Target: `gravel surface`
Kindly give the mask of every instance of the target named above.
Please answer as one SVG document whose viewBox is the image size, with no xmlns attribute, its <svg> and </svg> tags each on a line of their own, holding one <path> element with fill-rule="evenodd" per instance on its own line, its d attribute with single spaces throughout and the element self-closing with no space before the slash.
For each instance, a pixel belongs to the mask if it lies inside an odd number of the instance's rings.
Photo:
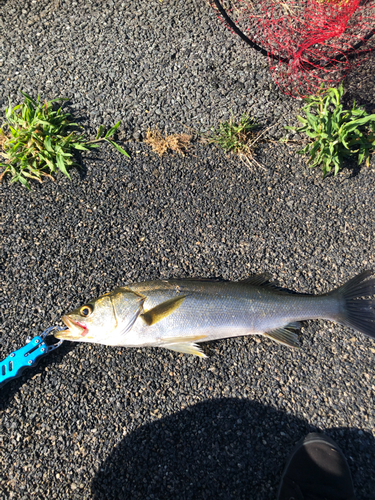
<svg viewBox="0 0 375 500">
<path fill-rule="evenodd" d="M 309 431 L 320 430 L 333 437 L 344 451 L 351 468 L 358 500 L 375 499 L 375 342 L 347 328 L 320 320 L 303 323 L 300 350 L 294 351 L 266 339 L 244 338 L 217 341 L 204 346 L 209 358 L 204 360 L 160 349 L 134 349 L 67 343 L 0 391 L 0 499 L 23 499 L 274 499 L 285 461 L 294 444 Z M 24 345 L 27 335 L 35 335 L 59 321 L 62 314 L 96 296 L 128 282 L 183 276 L 221 277 L 236 280 L 267 270 L 284 287 L 301 292 L 325 293 L 364 269 L 375 266 L 374 227 L 375 165 L 341 172 L 336 178 L 321 179 L 321 171 L 307 169 L 294 144 L 266 143 L 256 151 L 257 164 L 248 164 L 213 147 L 196 143 L 190 155 L 157 158 L 144 143 L 126 142 L 131 161 L 107 147 L 82 157 L 83 170 L 72 170 L 72 181 L 57 175 L 56 181 L 35 185 L 32 192 L 7 182 L 0 185 L 0 359 Z M 121 119 L 123 139 L 140 139 L 149 126 L 175 132 L 189 128 L 202 132 L 230 115 L 248 111 L 264 124 L 276 124 L 273 136 L 283 135 L 282 124 L 294 120 L 302 102 L 281 95 L 270 79 L 266 60 L 225 30 L 204 0 L 107 2 L 19 2 L 11 0 L 1 3 L 2 65 L 0 82 L 3 111 L 9 95 L 17 103 L 17 89 L 51 98 L 66 94 L 89 129 Z M 347 99 L 357 96 L 365 105 L 375 107 L 373 80 L 366 65 L 349 80 Z"/>
</svg>

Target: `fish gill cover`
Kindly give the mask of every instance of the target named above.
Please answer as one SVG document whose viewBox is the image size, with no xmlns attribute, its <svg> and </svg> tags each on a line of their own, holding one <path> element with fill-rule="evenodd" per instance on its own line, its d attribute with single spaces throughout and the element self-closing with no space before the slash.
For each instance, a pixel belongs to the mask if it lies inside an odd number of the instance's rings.
<svg viewBox="0 0 375 500">
<path fill-rule="evenodd" d="M 375 0 L 227 0 L 209 0 L 221 21 L 233 32 L 237 34 L 255 49 L 268 56 L 270 71 L 275 82 L 283 92 L 294 97 L 303 97 L 316 93 L 323 83 L 326 87 L 334 86 L 356 66 L 364 60 L 367 53 L 375 49 Z"/>
</svg>

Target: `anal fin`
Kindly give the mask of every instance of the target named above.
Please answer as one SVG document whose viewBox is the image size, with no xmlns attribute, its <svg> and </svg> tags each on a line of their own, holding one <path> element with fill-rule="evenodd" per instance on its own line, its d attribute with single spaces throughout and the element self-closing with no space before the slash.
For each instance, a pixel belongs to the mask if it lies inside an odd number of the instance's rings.
<svg viewBox="0 0 375 500">
<path fill-rule="evenodd" d="M 172 337 L 164 339 L 159 345 L 162 347 L 175 351 L 187 354 L 191 354 L 200 357 L 205 358 L 207 357 L 200 348 L 200 347 L 194 343 L 207 337 L 204 335 L 195 335 L 197 336 L 183 337 Z"/>
<path fill-rule="evenodd" d="M 299 323 L 295 322 L 296 323 L 291 323 L 283 327 L 273 330 L 269 332 L 264 332 L 263 335 L 279 343 L 295 348 L 299 348 L 300 346 L 298 336 L 295 332 L 291 331 L 299 328 Z"/>
</svg>

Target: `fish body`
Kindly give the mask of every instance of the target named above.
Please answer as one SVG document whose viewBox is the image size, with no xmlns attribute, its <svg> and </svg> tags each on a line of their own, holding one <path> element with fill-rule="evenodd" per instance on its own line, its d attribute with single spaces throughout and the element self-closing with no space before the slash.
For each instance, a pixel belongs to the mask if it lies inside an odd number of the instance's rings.
<svg viewBox="0 0 375 500">
<path fill-rule="evenodd" d="M 278 288 L 263 274 L 238 282 L 202 279 L 160 280 L 127 285 L 90 302 L 66 315 L 62 318 L 69 330 L 56 333 L 57 338 L 78 341 L 130 347 L 159 346 L 182 352 L 204 356 L 197 343 L 225 338 L 255 334 L 267 336 L 278 342 L 298 348 L 298 335 L 294 332 L 299 326 L 298 321 L 313 319 L 326 319 L 350 326 L 371 337 L 375 338 L 375 301 L 362 298 L 375 294 L 375 282 L 372 271 L 365 271 L 334 291 L 321 295 L 294 294 Z"/>
</svg>

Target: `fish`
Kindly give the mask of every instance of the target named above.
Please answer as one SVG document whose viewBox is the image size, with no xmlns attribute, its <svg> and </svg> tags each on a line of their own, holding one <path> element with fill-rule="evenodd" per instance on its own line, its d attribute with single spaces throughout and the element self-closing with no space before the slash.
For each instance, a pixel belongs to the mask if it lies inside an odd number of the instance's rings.
<svg viewBox="0 0 375 500">
<path fill-rule="evenodd" d="M 365 270 L 333 291 L 319 295 L 312 295 L 292 292 L 281 288 L 266 274 L 259 274 L 238 282 L 215 279 L 200 279 L 188 278 L 141 282 L 121 287 L 88 302 L 62 317 L 67 329 L 55 333 L 55 338 L 79 342 L 87 342 L 112 346 L 139 347 L 160 347 L 201 357 L 206 357 L 198 343 L 226 338 L 251 335 L 261 335 L 293 348 L 299 347 L 298 331 L 301 321 L 317 319 L 329 320 L 351 328 L 371 338 L 375 338 L 375 298 L 375 280 L 373 270 Z"/>
</svg>

